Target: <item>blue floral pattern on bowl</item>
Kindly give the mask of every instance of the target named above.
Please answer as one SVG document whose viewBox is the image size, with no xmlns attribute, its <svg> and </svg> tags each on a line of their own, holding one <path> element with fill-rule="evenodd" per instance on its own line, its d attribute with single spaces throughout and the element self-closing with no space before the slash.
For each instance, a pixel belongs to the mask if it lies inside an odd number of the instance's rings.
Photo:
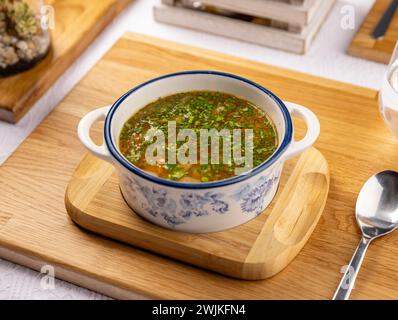
<svg viewBox="0 0 398 320">
<path fill-rule="evenodd" d="M 207 192 L 203 195 L 193 193 L 183 193 L 179 202 L 182 208 L 180 215 L 186 219 L 189 219 L 193 216 L 204 216 L 209 215 L 209 210 L 214 213 L 223 214 L 227 212 L 229 207 L 228 203 L 220 199 L 224 197 L 224 194 L 211 192 Z M 210 206 L 210 210 L 205 208 L 206 204 Z"/>
<path fill-rule="evenodd" d="M 139 191 L 146 200 L 146 203 L 142 204 L 142 209 L 154 217 L 162 217 L 167 224 L 171 226 L 174 226 L 185 223 L 193 217 L 207 216 L 211 214 L 224 214 L 228 212 L 229 208 L 229 204 L 221 199 L 225 196 L 223 193 L 207 192 L 203 195 L 196 194 L 191 192 L 187 192 L 182 194 L 178 202 L 168 196 L 166 189 L 162 187 L 157 188 L 140 184 L 138 180 L 123 176 L 124 180 L 129 186 L 129 197 L 132 199 L 137 199 L 136 192 Z M 179 203 L 180 209 L 177 209 Z"/>
<path fill-rule="evenodd" d="M 137 199 L 136 193 L 137 189 L 143 195 L 146 200 L 146 203 L 142 203 L 142 209 L 154 217 L 162 217 L 168 224 L 173 226 L 178 225 L 184 223 L 184 220 L 180 217 L 176 216 L 174 212 L 176 211 L 177 206 L 176 202 L 168 197 L 167 191 L 163 188 L 157 188 L 145 186 L 140 184 L 137 180 L 124 176 L 125 183 L 128 183 L 129 187 L 129 196 L 133 199 Z"/>
<path fill-rule="evenodd" d="M 274 187 L 278 182 L 280 174 L 280 169 L 272 171 L 270 175 L 266 176 L 262 176 L 253 183 L 248 183 L 231 194 L 227 195 L 221 192 L 209 191 L 205 191 L 202 193 L 187 191 L 181 192 L 177 197 L 170 194 L 166 188 L 162 186 L 156 187 L 150 184 L 142 183 L 138 179 L 125 175 L 121 176 L 125 185 L 127 185 L 125 192 L 133 207 L 138 205 L 137 212 L 143 210 L 149 216 L 154 218 L 163 220 L 168 226 L 173 227 L 184 224 L 195 219 L 203 219 L 208 216 L 213 215 L 219 215 L 232 214 L 237 207 L 241 209 L 243 213 L 256 216 L 262 212 L 268 204 L 271 191 L 274 191 Z M 145 201 L 139 201 L 140 197 Z"/>
<path fill-rule="evenodd" d="M 275 183 L 277 183 L 279 179 L 279 174 L 269 177 L 263 176 L 258 179 L 254 185 L 247 184 L 232 196 L 234 199 L 240 202 L 240 206 L 243 212 L 248 213 L 253 213 L 258 215 L 264 210 L 265 204 L 265 199 L 270 191 L 271 191 Z"/>
</svg>

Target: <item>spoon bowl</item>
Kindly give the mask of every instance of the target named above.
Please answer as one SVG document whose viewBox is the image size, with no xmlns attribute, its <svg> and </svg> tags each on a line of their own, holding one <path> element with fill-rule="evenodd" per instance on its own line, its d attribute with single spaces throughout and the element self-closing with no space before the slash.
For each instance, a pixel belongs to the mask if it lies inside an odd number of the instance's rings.
<svg viewBox="0 0 398 320">
<path fill-rule="evenodd" d="M 362 232 L 363 236 L 370 238 L 377 238 L 393 231 L 398 227 L 398 173 L 394 171 L 383 171 L 373 176 L 366 182 L 361 190 L 357 200 L 356 209 L 356 216 L 357 222 Z"/>
<path fill-rule="evenodd" d="M 362 234 L 362 238 L 347 269 L 333 298 L 335 300 L 347 300 L 351 292 L 368 246 L 372 240 L 392 232 L 398 228 L 398 173 L 394 171 L 383 171 L 371 177 L 363 186 L 359 194 L 356 205 L 356 219 Z"/>
</svg>

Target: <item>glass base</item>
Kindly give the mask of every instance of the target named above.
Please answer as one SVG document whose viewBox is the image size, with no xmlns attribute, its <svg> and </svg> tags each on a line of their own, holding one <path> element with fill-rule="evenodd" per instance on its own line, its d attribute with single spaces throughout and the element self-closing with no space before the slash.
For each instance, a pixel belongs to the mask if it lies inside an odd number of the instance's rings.
<svg viewBox="0 0 398 320">
<path fill-rule="evenodd" d="M 50 46 L 45 53 L 34 58 L 35 59 L 29 60 L 22 60 L 16 63 L 5 68 L 0 68 L 0 77 L 4 78 L 10 76 L 26 71 L 34 67 L 35 66 L 47 56 L 50 50 Z"/>
</svg>

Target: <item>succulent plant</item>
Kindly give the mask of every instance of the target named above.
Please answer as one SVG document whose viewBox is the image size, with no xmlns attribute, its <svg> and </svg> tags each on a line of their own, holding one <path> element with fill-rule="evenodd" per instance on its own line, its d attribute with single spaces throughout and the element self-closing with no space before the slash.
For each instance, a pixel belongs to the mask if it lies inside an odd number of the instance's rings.
<svg viewBox="0 0 398 320">
<path fill-rule="evenodd" d="M 33 11 L 30 8 L 27 3 L 21 0 L 16 1 L 12 1 L 11 5 L 9 9 L 9 17 L 11 21 L 15 28 L 15 30 L 20 36 L 25 38 L 35 34 L 38 32 L 38 22 Z"/>
<path fill-rule="evenodd" d="M 4 14 L 0 18 L 0 27 L 2 21 L 8 22 L 7 28 L 15 31 L 19 36 L 23 38 L 27 38 L 33 35 L 38 33 L 39 29 L 38 21 L 34 13 L 26 2 L 22 0 L 0 0 L 0 11 Z"/>
</svg>

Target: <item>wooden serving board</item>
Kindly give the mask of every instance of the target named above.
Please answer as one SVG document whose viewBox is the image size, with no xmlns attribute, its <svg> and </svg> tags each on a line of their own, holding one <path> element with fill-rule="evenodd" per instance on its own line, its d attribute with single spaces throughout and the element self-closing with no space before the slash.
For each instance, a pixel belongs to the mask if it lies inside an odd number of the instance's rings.
<svg viewBox="0 0 398 320">
<path fill-rule="evenodd" d="M 182 261 L 240 279 L 253 280 L 264 279 L 274 275 L 286 267 L 302 248 L 310 236 L 316 225 L 324 208 L 329 188 L 329 174 L 327 162 L 321 153 L 315 149 L 310 149 L 301 156 L 293 171 L 294 164 L 290 161 L 284 171 L 278 194 L 273 204 L 258 217 L 245 224 L 227 231 L 196 235 L 164 229 L 144 220 L 134 213 L 124 201 L 119 188 L 118 178 L 112 165 L 90 155 L 85 156 L 74 173 L 66 191 L 65 201 L 67 210 L 72 220 L 82 227 L 99 234 Z"/>
<path fill-rule="evenodd" d="M 391 0 L 377 0 L 357 33 L 351 43 L 348 49 L 348 54 L 358 57 L 382 63 L 388 64 L 394 49 L 396 43 L 398 39 L 398 10 L 395 15 L 383 39 L 373 39 L 372 33 L 377 24 L 384 13 L 387 9 L 391 2 Z"/>
<path fill-rule="evenodd" d="M 379 115 L 376 91 L 299 73 L 226 55 L 145 36 L 129 34 L 118 41 L 115 45 L 63 101 L 24 142 L 0 169 L 0 257 L 40 270 L 43 264 L 53 264 L 58 277 L 117 298 L 150 297 L 172 299 L 200 298 L 205 299 L 330 299 L 341 279 L 341 270 L 349 261 L 361 237 L 354 216 L 357 195 L 364 182 L 376 172 L 388 169 L 398 170 L 398 142 L 389 131 Z M 267 280 L 251 281 L 237 280 L 179 262 L 84 231 L 74 224 L 66 212 L 64 201 L 66 187 L 86 151 L 77 138 L 76 129 L 80 118 L 91 110 L 111 103 L 129 89 L 149 79 L 167 73 L 194 69 L 211 69 L 238 74 L 258 82 L 278 94 L 281 98 L 308 106 L 317 114 L 321 123 L 321 133 L 316 145 L 328 161 L 330 173 L 330 190 L 324 211 L 311 237 L 295 259 L 281 272 Z M 351 297 L 355 299 L 398 299 L 398 232 L 376 240 L 370 246 Z M 296 135 L 302 135 L 305 129 L 301 122 L 296 121 Z M 100 125 L 93 132 L 93 136 L 102 137 L 102 129 Z"/>
<path fill-rule="evenodd" d="M 36 66 L 29 70 L 11 77 L 0 78 L 0 120 L 16 123 L 52 85 L 87 47 L 96 37 L 130 2 L 130 0 L 100 0 L 92 1 L 70 0 L 49 0 L 45 2 L 53 7 L 55 14 L 55 28 L 52 32 L 51 36 L 52 46 L 51 50 L 47 57 Z"/>
</svg>

